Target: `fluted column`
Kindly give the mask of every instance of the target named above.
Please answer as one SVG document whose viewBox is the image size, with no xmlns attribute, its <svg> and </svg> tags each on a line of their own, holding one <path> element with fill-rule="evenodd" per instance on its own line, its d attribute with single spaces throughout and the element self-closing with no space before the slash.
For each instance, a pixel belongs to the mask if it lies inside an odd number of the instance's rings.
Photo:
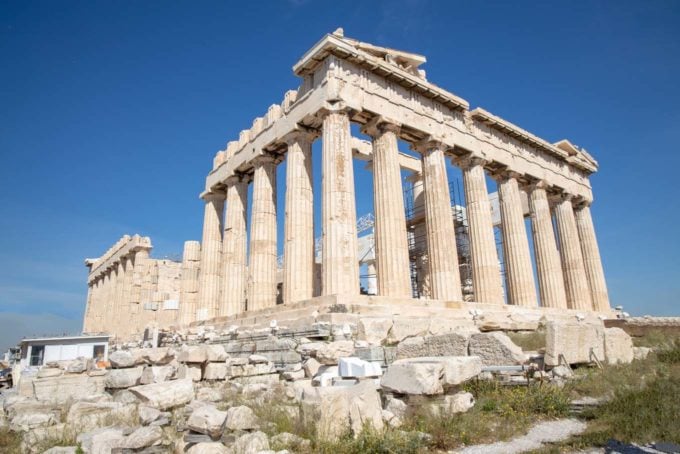
<svg viewBox="0 0 680 454">
<path fill-rule="evenodd" d="M 506 172 L 498 177 L 498 189 L 502 228 L 503 245 L 505 264 L 508 298 L 509 304 L 530 307 L 537 306 L 536 290 L 527 234 L 525 225 L 520 192 L 517 179 L 518 175 L 512 172 Z"/>
<path fill-rule="evenodd" d="M 135 251 L 133 259 L 133 273 L 131 289 L 131 303 L 132 301 L 131 313 L 135 315 L 141 313 L 140 307 L 142 303 L 141 301 L 142 297 L 141 292 L 142 283 L 145 275 L 149 257 L 149 250 L 145 249 Z M 138 315 L 134 318 L 137 320 L 139 316 Z"/>
<path fill-rule="evenodd" d="M 347 295 L 355 295 L 359 293 L 355 193 L 349 116 L 345 111 L 333 111 L 327 113 L 323 120 L 322 173 L 322 222 L 323 226 L 322 253 L 322 295 L 342 294 Z"/>
<path fill-rule="evenodd" d="M 277 293 L 277 235 L 276 212 L 276 160 L 271 156 L 264 155 L 254 159 L 253 196 L 251 222 L 248 303 L 248 310 L 257 310 L 275 306 Z"/>
<path fill-rule="evenodd" d="M 226 316 L 239 314 L 245 310 L 247 267 L 247 229 L 246 224 L 247 198 L 249 177 L 240 175 L 233 175 L 227 181 L 227 202 L 223 243 L 223 280 L 221 309 L 220 314 Z"/>
<path fill-rule="evenodd" d="M 555 207 L 555 216 L 560 247 L 560 253 L 565 280 L 565 285 L 568 307 L 574 309 L 593 310 L 592 300 L 585 269 L 584 262 L 570 194 L 563 194 Z"/>
<path fill-rule="evenodd" d="M 589 284 L 594 309 L 598 311 L 610 311 L 610 305 L 603 267 L 598 244 L 592 219 L 589 203 L 581 203 L 575 209 L 575 217 L 583 255 L 586 274 Z"/>
<path fill-rule="evenodd" d="M 199 287 L 199 275 L 201 251 L 199 241 L 186 241 L 184 244 L 181 269 L 179 319 L 178 321 L 180 325 L 185 325 L 195 321 L 196 317 L 198 289 Z"/>
<path fill-rule="evenodd" d="M 94 302 L 95 284 L 94 280 L 92 283 L 88 283 L 88 289 L 87 294 L 85 314 L 83 324 L 83 333 L 91 332 L 92 326 L 92 317 L 94 309 Z"/>
<path fill-rule="evenodd" d="M 383 296 L 408 297 L 412 295 L 405 214 L 397 138 L 398 126 L 383 121 L 365 129 L 373 138 L 374 209 L 375 215 L 374 238 L 378 285 L 378 295 Z"/>
<path fill-rule="evenodd" d="M 128 256 L 121 259 L 121 263 L 123 271 L 122 287 L 119 314 L 119 332 L 126 336 L 132 333 L 132 328 L 129 322 L 132 304 L 131 297 L 132 292 L 131 292 L 133 273 L 133 269 L 132 256 Z"/>
<path fill-rule="evenodd" d="M 198 309 L 200 313 L 198 318 L 203 319 L 215 317 L 218 315 L 222 257 L 222 237 L 221 233 L 225 193 L 209 193 L 204 196 L 205 204 L 203 231 L 201 250 L 201 258 L 199 288 L 199 300 Z"/>
<path fill-rule="evenodd" d="M 287 153 L 284 239 L 283 302 L 288 303 L 310 299 L 313 295 L 314 277 L 314 221 L 312 163 L 312 142 L 315 136 L 306 132 L 298 132 L 288 137 L 288 146 Z"/>
<path fill-rule="evenodd" d="M 102 313 L 100 319 L 100 331 L 110 333 L 110 319 L 112 312 L 112 297 L 114 288 L 113 287 L 112 275 L 113 271 L 111 268 L 104 271 L 103 302 Z"/>
<path fill-rule="evenodd" d="M 502 284 L 498 256 L 495 242 L 491 212 L 485 176 L 484 161 L 478 158 L 473 157 L 458 161 L 463 172 L 463 176 L 466 202 L 466 209 L 469 228 L 469 235 L 472 271 L 473 288 L 476 302 L 503 304 Z"/>
<path fill-rule="evenodd" d="M 531 216 L 533 241 L 541 305 L 542 307 L 567 308 L 564 280 L 552 222 L 550 207 L 546 191 L 546 185 L 542 180 L 529 187 L 529 204 Z"/>
<path fill-rule="evenodd" d="M 409 179 L 413 184 L 412 188 L 413 204 L 413 218 L 417 220 L 422 217 L 422 221 L 418 220 L 413 229 L 416 259 L 417 286 L 418 294 L 422 297 L 431 298 L 431 280 L 429 274 L 429 269 L 427 245 L 427 226 L 424 220 L 425 210 L 425 193 L 422 172 L 420 173 L 411 175 Z"/>
<path fill-rule="evenodd" d="M 462 301 L 462 295 L 459 265 L 454 223 L 443 146 L 437 142 L 426 142 L 416 148 L 422 153 L 422 166 L 425 207 L 425 215 L 429 269 L 429 275 L 431 286 L 431 297 L 435 299 L 446 300 Z"/>
</svg>

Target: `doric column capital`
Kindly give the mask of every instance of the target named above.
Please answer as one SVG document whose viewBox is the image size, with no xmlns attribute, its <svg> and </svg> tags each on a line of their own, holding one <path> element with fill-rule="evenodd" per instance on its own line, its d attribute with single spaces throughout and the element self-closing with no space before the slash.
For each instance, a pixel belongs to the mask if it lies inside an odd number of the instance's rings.
<svg viewBox="0 0 680 454">
<path fill-rule="evenodd" d="M 490 173 L 490 176 L 498 183 L 503 183 L 508 181 L 514 179 L 520 182 L 523 176 L 523 174 L 510 170 L 506 168 L 502 168 L 497 170 Z"/>
<path fill-rule="evenodd" d="M 361 128 L 362 133 L 370 136 L 375 138 L 388 131 L 398 134 L 401 128 L 401 124 L 395 121 L 378 115 L 374 117 Z"/>
<path fill-rule="evenodd" d="M 251 179 L 251 176 L 247 174 L 236 173 L 226 178 L 225 183 L 228 188 L 229 187 L 242 182 L 245 183 L 249 183 Z"/>
<path fill-rule="evenodd" d="M 222 191 L 218 191 L 215 190 L 201 194 L 201 199 L 202 199 L 206 202 L 211 202 L 215 201 L 224 200 L 226 196 L 226 194 Z"/>
<path fill-rule="evenodd" d="M 575 210 L 579 210 L 588 207 L 592 204 L 592 200 L 587 199 L 581 196 L 577 196 L 572 199 L 572 204 Z"/>
<path fill-rule="evenodd" d="M 529 181 L 526 185 L 526 190 L 530 192 L 536 189 L 548 190 L 549 186 L 550 186 L 546 181 L 541 179 L 536 179 L 538 180 L 533 180 Z"/>
<path fill-rule="evenodd" d="M 319 137 L 320 137 L 321 133 L 319 130 L 298 125 L 295 129 L 286 135 L 282 140 L 289 146 L 298 142 L 307 142 L 311 143 Z"/>
<path fill-rule="evenodd" d="M 353 110 L 343 102 L 338 102 L 332 103 L 326 102 L 322 108 L 316 113 L 316 117 L 320 120 L 322 120 L 330 114 L 344 114 L 349 115 Z"/>
<path fill-rule="evenodd" d="M 483 166 L 489 163 L 490 161 L 484 158 L 478 156 L 472 155 L 467 155 L 461 156 L 452 157 L 452 163 L 457 166 L 463 170 L 465 170 L 479 165 Z"/>
<path fill-rule="evenodd" d="M 281 162 L 280 156 L 265 152 L 264 153 L 255 157 L 251 162 L 254 167 L 257 167 L 266 164 L 272 163 L 276 165 Z"/>
<path fill-rule="evenodd" d="M 433 150 L 444 150 L 447 148 L 442 141 L 432 136 L 428 136 L 423 139 L 417 142 L 412 144 L 410 148 L 415 151 L 424 154 Z"/>
</svg>

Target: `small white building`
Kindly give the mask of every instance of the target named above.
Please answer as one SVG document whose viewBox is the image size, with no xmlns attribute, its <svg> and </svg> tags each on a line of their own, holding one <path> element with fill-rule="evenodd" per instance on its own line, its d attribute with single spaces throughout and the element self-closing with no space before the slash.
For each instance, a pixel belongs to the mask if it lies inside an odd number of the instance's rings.
<svg viewBox="0 0 680 454">
<path fill-rule="evenodd" d="M 108 349 L 109 335 L 57 337 L 25 339 L 20 342 L 21 356 L 20 365 L 22 369 L 42 366 L 49 362 L 54 361 L 72 360 L 80 357 L 87 358 L 92 358 L 98 361 L 106 361 L 108 358 Z"/>
</svg>

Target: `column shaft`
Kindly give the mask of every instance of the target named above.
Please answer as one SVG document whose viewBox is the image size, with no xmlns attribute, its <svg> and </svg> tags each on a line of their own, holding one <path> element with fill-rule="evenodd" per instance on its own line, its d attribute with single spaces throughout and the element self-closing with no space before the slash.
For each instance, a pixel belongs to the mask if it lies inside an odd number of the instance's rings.
<svg viewBox="0 0 680 454">
<path fill-rule="evenodd" d="M 250 251 L 248 303 L 248 310 L 257 310 L 275 306 L 277 293 L 277 235 L 276 212 L 276 164 L 273 157 L 268 156 L 261 156 L 254 163 L 253 198 L 251 220 Z"/>
<path fill-rule="evenodd" d="M 544 183 L 540 182 L 530 189 L 529 198 L 532 226 L 532 231 L 541 305 L 545 307 L 560 308 L 567 308 L 564 280 L 554 233 L 549 203 Z"/>
<path fill-rule="evenodd" d="M 486 183 L 483 161 L 474 158 L 464 161 L 462 165 L 469 233 L 473 287 L 476 302 L 503 304 L 502 286 L 500 270 L 494 235 L 491 210 Z"/>
<path fill-rule="evenodd" d="M 186 241 L 184 244 L 181 273 L 180 294 L 180 305 L 179 324 L 184 325 L 188 324 L 196 320 L 197 302 L 199 283 L 199 275 L 201 251 L 199 241 Z M 225 280 L 227 280 L 228 275 L 225 275 Z"/>
<path fill-rule="evenodd" d="M 555 215 L 558 233 L 567 300 L 568 307 L 572 309 L 593 310 L 592 301 L 584 264 L 583 256 L 579 238 L 572 204 L 568 195 L 556 204 Z"/>
<path fill-rule="evenodd" d="M 409 258 L 406 231 L 406 224 L 397 138 L 395 126 L 387 124 L 380 124 L 374 133 L 373 151 L 374 199 L 375 223 L 374 230 L 376 262 L 378 278 L 378 294 L 382 296 L 408 297 L 412 295 Z"/>
<path fill-rule="evenodd" d="M 359 293 L 355 193 L 349 116 L 346 112 L 329 112 L 323 121 L 322 171 L 322 204 L 323 242 L 322 263 L 323 272 L 322 295 L 342 294 L 347 295 L 355 295 Z"/>
<path fill-rule="evenodd" d="M 132 255 L 128 255 L 122 262 L 123 266 L 123 279 L 121 297 L 121 305 L 119 323 L 120 332 L 126 337 L 133 333 L 132 327 L 129 321 L 132 314 L 132 285 L 134 268 L 132 260 Z"/>
<path fill-rule="evenodd" d="M 427 244 L 429 268 L 429 275 L 431 286 L 431 295 L 433 299 L 462 301 L 462 295 L 456 237 L 450 197 L 444 152 L 441 145 L 426 145 L 422 153 L 422 165 L 427 236 Z"/>
<path fill-rule="evenodd" d="M 410 177 L 413 183 L 413 219 L 417 221 L 413 230 L 416 258 L 417 288 L 419 296 L 427 298 L 432 297 L 431 290 L 431 281 L 429 273 L 430 272 L 428 260 L 427 235 L 427 226 L 425 220 L 425 194 L 422 173 L 415 174 Z"/>
<path fill-rule="evenodd" d="M 211 193 L 205 196 L 205 206 L 202 243 L 201 248 L 201 265 L 200 270 L 198 319 L 204 319 L 216 317 L 218 313 L 219 294 L 221 285 L 222 241 L 221 229 L 224 205 L 224 193 Z"/>
<path fill-rule="evenodd" d="M 536 291 L 527 234 L 525 226 L 522 204 L 518 182 L 515 176 L 511 174 L 501 177 L 498 188 L 502 227 L 502 231 L 508 298 L 510 304 L 529 307 L 533 307 L 537 305 Z"/>
<path fill-rule="evenodd" d="M 603 312 L 611 310 L 601 257 L 593 223 L 589 205 L 582 205 L 575 210 L 576 222 L 582 250 L 586 275 L 588 279 L 594 309 Z"/>
<path fill-rule="evenodd" d="M 298 133 L 288 142 L 286 176 L 284 264 L 283 289 L 283 302 L 288 303 L 310 299 L 313 295 L 314 277 L 314 227 L 312 167 L 312 136 L 305 133 Z"/>
<path fill-rule="evenodd" d="M 227 198 L 227 204 L 223 242 L 223 285 L 221 314 L 226 316 L 239 314 L 245 310 L 246 291 L 247 243 L 246 219 L 248 182 L 241 177 L 233 177 L 228 181 Z"/>
</svg>

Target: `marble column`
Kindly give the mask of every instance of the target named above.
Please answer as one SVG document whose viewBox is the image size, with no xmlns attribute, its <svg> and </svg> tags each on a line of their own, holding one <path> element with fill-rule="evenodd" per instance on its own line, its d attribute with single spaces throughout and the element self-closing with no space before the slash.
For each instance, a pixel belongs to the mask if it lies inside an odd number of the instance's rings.
<svg viewBox="0 0 680 454">
<path fill-rule="evenodd" d="M 554 209 L 558 234 L 567 301 L 568 307 L 572 309 L 593 310 L 592 299 L 585 269 L 582 251 L 570 195 L 562 194 Z"/>
<path fill-rule="evenodd" d="M 276 306 L 277 288 L 277 234 L 276 211 L 276 162 L 273 156 L 264 155 L 254 159 L 253 196 L 251 219 L 250 252 L 248 292 L 248 310 L 258 310 Z"/>
<path fill-rule="evenodd" d="M 425 218 L 427 234 L 427 244 L 431 293 L 433 299 L 453 301 L 462 301 L 462 294 L 456 238 L 443 145 L 437 142 L 427 142 L 416 148 L 422 153 L 422 162 L 423 184 L 425 204 Z"/>
<path fill-rule="evenodd" d="M 473 157 L 458 161 L 463 173 L 467 217 L 468 221 L 473 287 L 476 302 L 500 304 L 504 304 L 500 269 L 493 228 L 490 204 L 485 177 L 484 160 Z"/>
<path fill-rule="evenodd" d="M 332 111 L 327 113 L 323 120 L 322 135 L 323 142 L 322 155 L 322 295 L 357 295 L 359 291 L 359 272 L 358 268 L 355 193 L 349 115 L 344 111 Z"/>
<path fill-rule="evenodd" d="M 123 275 L 119 322 L 120 332 L 127 336 L 133 333 L 132 327 L 129 321 L 131 314 L 132 300 L 131 302 L 132 291 L 131 293 L 133 274 L 133 270 L 132 255 L 129 255 L 121 259 L 123 270 Z"/>
<path fill-rule="evenodd" d="M 220 192 L 214 192 L 204 195 L 205 205 L 202 242 L 201 247 L 201 258 L 198 305 L 198 319 L 206 319 L 216 317 L 218 313 L 219 298 L 221 283 L 222 245 L 222 237 L 221 233 L 225 194 Z"/>
<path fill-rule="evenodd" d="M 179 320 L 179 325 L 186 325 L 196 320 L 197 300 L 199 284 L 199 275 L 201 251 L 199 241 L 186 241 L 184 244 L 181 271 L 180 293 Z"/>
<path fill-rule="evenodd" d="M 367 263 L 367 288 L 366 290 L 368 295 L 378 295 L 377 275 L 377 271 L 375 261 L 371 261 Z"/>
<path fill-rule="evenodd" d="M 425 216 L 425 194 L 422 173 L 410 175 L 409 179 L 413 184 L 412 188 L 413 204 L 413 218 L 417 220 L 413 230 L 416 258 L 417 288 L 420 297 L 431 298 L 431 281 L 429 273 L 428 253 L 427 242 L 427 226 L 424 220 Z M 418 219 L 422 217 L 422 222 Z"/>
<path fill-rule="evenodd" d="M 86 333 L 93 332 L 93 316 L 96 310 L 95 302 L 96 294 L 96 280 L 88 283 L 87 303 L 86 308 L 83 326 L 83 332 Z"/>
<path fill-rule="evenodd" d="M 314 283 L 314 219 L 312 165 L 312 143 L 315 135 L 305 132 L 297 132 L 288 137 L 287 144 L 286 186 L 285 205 L 283 289 L 283 303 L 302 301 L 312 298 Z"/>
<path fill-rule="evenodd" d="M 132 303 L 131 314 L 139 314 L 141 311 L 140 306 L 142 306 L 141 297 L 142 299 L 141 290 L 142 283 L 146 273 L 146 269 L 149 256 L 149 250 L 143 249 L 135 251 L 133 261 L 133 274 L 131 292 L 131 299 Z"/>
<path fill-rule="evenodd" d="M 247 198 L 249 177 L 235 174 L 227 179 L 227 202 L 223 243 L 223 280 L 221 310 L 220 314 L 224 316 L 237 315 L 245 310 L 247 269 L 247 229 L 246 224 Z"/>
<path fill-rule="evenodd" d="M 591 296 L 594 310 L 598 311 L 607 312 L 611 310 L 601 257 L 592 219 L 589 203 L 580 203 L 575 209 L 575 218 L 581 246 L 586 274 L 591 292 Z"/>
<path fill-rule="evenodd" d="M 555 308 L 567 308 L 564 280 L 552 222 L 550 207 L 546 191 L 546 185 L 542 180 L 528 187 L 529 197 L 529 205 L 531 216 L 533 240 L 541 306 Z"/>
<path fill-rule="evenodd" d="M 523 213 L 521 197 L 517 179 L 518 175 L 512 172 L 504 172 L 498 179 L 498 189 L 502 228 L 503 247 L 504 253 L 508 299 L 509 304 L 528 307 L 537 307 L 536 291 L 528 240 Z"/>
<path fill-rule="evenodd" d="M 104 273 L 104 287 L 103 309 L 100 324 L 100 331 L 110 333 L 110 319 L 112 311 L 112 297 L 114 288 L 113 287 L 112 269 L 107 269 Z"/>
<path fill-rule="evenodd" d="M 401 173 L 397 138 L 398 126 L 382 122 L 367 129 L 366 132 L 373 136 L 374 207 L 375 216 L 374 238 L 378 285 L 378 295 L 408 298 L 412 295 L 409 257 Z"/>
</svg>

